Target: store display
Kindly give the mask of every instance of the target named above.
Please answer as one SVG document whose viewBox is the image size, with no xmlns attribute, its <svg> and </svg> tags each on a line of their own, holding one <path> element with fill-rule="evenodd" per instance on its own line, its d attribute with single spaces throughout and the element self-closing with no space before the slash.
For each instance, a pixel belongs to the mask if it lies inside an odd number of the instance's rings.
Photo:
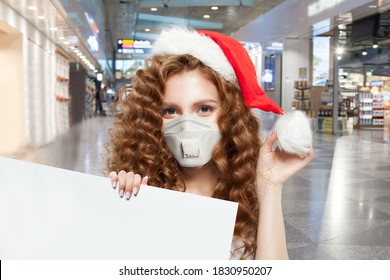
<svg viewBox="0 0 390 280">
<path fill-rule="evenodd" d="M 317 131 L 322 132 L 332 132 L 333 130 L 333 118 L 331 117 L 318 117 L 317 127 Z M 338 132 L 342 132 L 347 131 L 347 121 L 348 119 L 344 117 L 338 117 L 337 120 L 338 120 L 337 125 L 337 130 Z"/>
<path fill-rule="evenodd" d="M 359 127 L 383 127 L 384 123 L 384 111 L 382 99 L 381 85 L 377 84 L 369 87 L 363 87 L 359 88 L 358 98 L 359 110 Z"/>
<path fill-rule="evenodd" d="M 333 85 L 332 81 L 327 81 L 326 87 L 324 89 L 321 94 L 321 104 L 318 108 L 317 129 L 320 132 L 333 132 Z M 337 131 L 342 132 L 347 130 L 347 110 L 345 105 L 343 101 L 343 97 L 339 93 L 338 102 L 338 118 Z"/>
<path fill-rule="evenodd" d="M 383 101 L 384 123 L 384 135 L 383 140 L 389 142 L 390 142 L 390 92 L 384 92 L 382 93 L 383 97 Z"/>
<path fill-rule="evenodd" d="M 55 94 L 56 104 L 56 125 L 58 133 L 61 134 L 65 132 L 69 129 L 70 125 L 70 112 L 71 108 L 70 104 L 69 87 L 69 60 L 67 56 L 59 50 L 56 50 L 56 90 Z"/>
<path fill-rule="evenodd" d="M 304 80 L 300 80 L 298 81 L 294 81 L 294 99 L 291 104 L 292 105 L 292 109 L 295 109 L 305 111 L 306 115 L 311 118 L 315 117 L 315 113 L 312 109 L 311 98 L 311 93 L 310 89 L 312 84 L 308 81 Z"/>
<path fill-rule="evenodd" d="M 355 115 L 355 111 L 357 108 L 357 104 L 356 99 L 358 94 L 358 90 L 356 89 L 350 89 L 340 88 L 339 91 L 340 97 L 341 95 L 343 105 L 345 108 L 348 117 L 354 117 Z"/>
</svg>

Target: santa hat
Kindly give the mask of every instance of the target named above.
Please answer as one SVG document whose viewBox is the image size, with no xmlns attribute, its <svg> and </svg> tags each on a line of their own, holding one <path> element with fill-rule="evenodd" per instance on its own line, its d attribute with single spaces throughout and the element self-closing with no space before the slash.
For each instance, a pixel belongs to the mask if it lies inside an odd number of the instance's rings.
<svg viewBox="0 0 390 280">
<path fill-rule="evenodd" d="M 163 31 L 155 42 L 153 49 L 153 55 L 182 55 L 189 54 L 195 57 L 214 70 L 224 78 L 238 87 L 241 91 L 243 99 L 246 105 L 251 108 L 255 108 L 280 115 L 284 113 L 283 109 L 269 98 L 264 91 L 258 84 L 255 67 L 246 50 L 241 43 L 230 37 L 220 33 L 207 30 L 189 30 L 185 28 L 176 27 Z M 280 148 L 288 152 L 302 155 L 307 152 L 307 147 L 311 146 L 311 131 L 309 126 L 303 128 L 299 121 L 306 117 L 302 114 L 291 116 L 288 114 L 278 119 L 284 119 L 283 125 L 277 125 L 278 131 L 278 144 Z M 306 140 L 309 135 L 310 143 L 303 143 L 302 139 L 298 139 L 298 143 L 290 137 L 295 133 L 291 133 L 293 123 L 297 125 L 296 129 L 302 131 L 307 131 L 304 133 Z M 304 152 L 300 151 L 298 147 L 305 145 Z M 286 131 L 288 131 L 288 137 L 284 137 Z M 308 122 L 304 121 L 304 125 Z"/>
<path fill-rule="evenodd" d="M 180 55 L 189 54 L 195 57 L 214 70 L 227 80 L 239 87 L 245 103 L 248 107 L 261 109 L 261 110 L 278 114 L 282 114 L 283 110 L 267 96 L 258 84 L 255 68 L 245 48 L 237 41 L 230 37 L 220 33 L 206 30 L 190 30 L 182 28 L 175 28 L 163 31 L 155 43 L 153 49 L 153 54 L 160 55 L 172 55 L 170 54 Z"/>
</svg>

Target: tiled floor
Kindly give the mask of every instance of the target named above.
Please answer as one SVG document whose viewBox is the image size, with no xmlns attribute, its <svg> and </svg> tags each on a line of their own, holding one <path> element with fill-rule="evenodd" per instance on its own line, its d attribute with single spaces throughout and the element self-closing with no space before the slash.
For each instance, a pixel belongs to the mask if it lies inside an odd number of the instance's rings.
<svg viewBox="0 0 390 280">
<path fill-rule="evenodd" d="M 315 147 L 316 157 L 308 166 L 285 184 L 283 198 L 287 239 L 290 259 L 390 259 L 390 144 L 382 142 L 383 132 L 375 130 L 356 130 L 347 136 L 333 136 L 321 134 L 315 135 Z"/>
<path fill-rule="evenodd" d="M 356 131 L 346 136 L 334 136 L 317 133 L 314 138 L 316 157 L 307 167 L 285 184 L 283 199 L 288 250 L 290 259 L 390 259 L 390 144 L 382 142 L 383 132 L 378 130 L 364 131 Z M 113 121 L 113 117 L 96 117 L 73 127 L 70 131 L 49 145 L 24 154 L 14 155 L 13 157 L 29 161 L 92 174 L 102 175 L 103 160 L 101 154 L 105 153 L 104 144 L 108 138 L 107 132 Z M 263 123 L 266 130 L 272 126 L 268 123 Z"/>
</svg>

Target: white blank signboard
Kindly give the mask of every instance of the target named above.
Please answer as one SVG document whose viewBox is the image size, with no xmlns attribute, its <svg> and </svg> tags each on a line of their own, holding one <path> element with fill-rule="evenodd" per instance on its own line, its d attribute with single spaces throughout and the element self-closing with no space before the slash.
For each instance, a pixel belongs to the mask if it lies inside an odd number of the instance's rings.
<svg viewBox="0 0 390 280">
<path fill-rule="evenodd" d="M 128 200 L 119 198 L 117 190 L 113 190 L 109 179 L 102 177 L 0 157 L 0 259 L 136 259 L 140 260 L 155 259 L 181 259 L 188 260 L 229 259 L 230 250 L 237 211 L 237 203 L 210 198 L 147 186 L 142 186 L 137 196 Z"/>
</svg>

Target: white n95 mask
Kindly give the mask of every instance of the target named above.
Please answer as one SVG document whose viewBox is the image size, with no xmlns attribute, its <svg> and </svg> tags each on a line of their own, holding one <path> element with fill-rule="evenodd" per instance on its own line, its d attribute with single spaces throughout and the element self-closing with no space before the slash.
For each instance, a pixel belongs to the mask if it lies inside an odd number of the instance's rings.
<svg viewBox="0 0 390 280">
<path fill-rule="evenodd" d="M 200 167 L 210 161 L 213 149 L 221 138 L 221 136 L 217 125 L 213 122 L 202 120 L 201 118 L 190 115 L 184 115 L 174 119 L 163 126 L 164 137 L 167 145 L 178 162 L 181 167 Z"/>
</svg>

